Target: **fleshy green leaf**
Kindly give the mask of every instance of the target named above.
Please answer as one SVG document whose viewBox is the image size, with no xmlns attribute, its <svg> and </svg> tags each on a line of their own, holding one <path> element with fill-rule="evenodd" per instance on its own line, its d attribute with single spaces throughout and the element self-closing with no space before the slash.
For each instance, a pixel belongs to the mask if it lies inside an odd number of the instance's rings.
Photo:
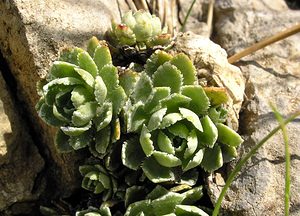
<svg viewBox="0 0 300 216">
<path fill-rule="evenodd" d="M 165 109 L 161 109 L 152 114 L 148 123 L 148 126 L 147 127 L 149 131 L 152 131 L 157 129 L 160 125 L 163 118 L 167 111 L 167 108 L 163 108 Z"/>
<path fill-rule="evenodd" d="M 98 68 L 98 71 L 102 71 L 101 70 L 104 66 L 108 64 L 110 65 L 112 64 L 112 60 L 111 55 L 109 49 L 107 45 L 103 43 L 104 44 L 102 44 L 96 48 L 94 54 L 94 58 L 93 56 L 94 61 Z"/>
<path fill-rule="evenodd" d="M 55 61 L 51 67 L 50 71 L 50 75 L 52 79 L 56 78 L 71 77 L 78 78 L 78 76 L 76 72 L 75 73 L 74 68 L 77 68 L 77 65 L 72 64 L 67 62 L 61 61 Z"/>
<path fill-rule="evenodd" d="M 152 154 L 154 150 L 153 141 L 151 139 L 151 134 L 150 132 L 144 124 L 143 126 L 139 140 L 143 150 L 147 157 L 148 157 Z"/>
<path fill-rule="evenodd" d="M 229 98 L 226 91 L 226 88 L 214 87 L 204 87 L 204 90 L 206 94 L 209 99 L 212 106 L 218 106 L 227 102 Z"/>
<path fill-rule="evenodd" d="M 127 112 L 127 132 L 135 132 L 140 130 L 145 121 L 147 116 L 146 115 L 144 111 L 144 105 L 141 101 L 130 107 L 130 108 Z"/>
<path fill-rule="evenodd" d="M 182 75 L 178 69 L 174 66 L 167 62 L 166 62 L 158 68 L 156 72 L 153 75 L 153 86 L 156 87 L 170 87 L 171 89 L 171 93 L 179 93 L 182 85 Z"/>
<path fill-rule="evenodd" d="M 174 181 L 175 179 L 174 173 L 169 168 L 161 166 L 155 159 L 152 155 L 151 157 L 149 157 L 143 162 L 142 167 L 144 173 L 147 177 L 149 179 L 154 183 L 159 183 L 163 182 Z"/>
<path fill-rule="evenodd" d="M 74 107 L 77 108 L 87 102 L 92 100 L 93 98 L 93 97 L 89 91 L 85 88 L 81 86 L 76 86 L 71 93 L 71 100 L 73 104 Z"/>
<path fill-rule="evenodd" d="M 218 169 L 223 166 L 223 161 L 221 149 L 219 145 L 216 145 L 212 148 L 206 148 L 204 154 L 203 159 L 201 163 L 202 168 L 206 171 L 208 172 L 212 172 Z"/>
<path fill-rule="evenodd" d="M 158 50 L 148 58 L 145 67 L 145 72 L 150 76 L 157 70 L 159 66 L 164 64 L 166 62 L 171 60 L 172 58 L 173 57 L 169 54 L 163 51 Z"/>
<path fill-rule="evenodd" d="M 136 36 L 132 30 L 132 29 L 127 26 L 128 25 L 122 24 L 118 24 L 120 25 L 115 25 L 113 29 L 114 29 L 114 31 L 115 35 L 118 40 L 119 45 L 124 46 L 124 45 L 133 46 L 135 43 L 136 45 Z"/>
<path fill-rule="evenodd" d="M 102 105 L 106 98 L 107 94 L 107 89 L 105 84 L 103 80 L 100 76 L 96 76 L 95 80 L 94 93 L 96 101 L 101 105 Z"/>
<path fill-rule="evenodd" d="M 218 141 L 224 144 L 235 147 L 239 146 L 243 141 L 243 140 L 239 134 L 234 131 L 234 130 L 223 124 L 219 123 L 216 124 L 218 131 Z"/>
<path fill-rule="evenodd" d="M 113 113 L 114 115 L 118 115 L 125 103 L 127 98 L 126 94 L 124 90 L 121 86 L 119 86 L 115 89 L 110 91 L 107 96 L 108 100 L 112 102 L 113 108 Z"/>
<path fill-rule="evenodd" d="M 154 157 L 159 164 L 165 167 L 175 167 L 181 165 L 181 160 L 175 156 L 171 154 L 165 153 L 167 152 L 154 151 L 153 154 Z"/>
<path fill-rule="evenodd" d="M 184 198 L 184 196 L 180 194 L 171 192 L 169 192 L 169 193 L 159 198 L 152 201 L 153 210 L 155 215 L 163 215 L 168 214 L 174 212 L 175 207 L 181 203 Z"/>
<path fill-rule="evenodd" d="M 51 88 L 61 86 L 71 86 L 81 84 L 83 84 L 84 83 L 80 80 L 76 78 L 70 77 L 63 77 L 65 78 L 61 78 L 53 80 L 47 84 L 43 86 L 43 90 L 45 95 L 48 93 Z"/>
<path fill-rule="evenodd" d="M 179 110 L 183 117 L 184 118 L 186 119 L 193 124 L 195 128 L 199 131 L 203 131 L 202 125 L 199 118 L 195 113 L 188 109 L 184 108 L 179 108 Z"/>
<path fill-rule="evenodd" d="M 114 143 L 120 139 L 121 135 L 121 129 L 120 120 L 119 118 L 115 118 L 111 123 L 112 132 L 111 141 L 113 143 Z"/>
<path fill-rule="evenodd" d="M 178 68 L 183 76 L 183 85 L 194 85 L 197 80 L 196 71 L 196 70 L 191 60 L 185 54 L 181 53 L 178 53 L 170 62 L 170 63 Z"/>
<path fill-rule="evenodd" d="M 181 194 L 185 197 L 181 204 L 187 205 L 191 205 L 195 203 L 203 196 L 203 192 L 202 191 L 203 187 L 201 186 L 197 186 L 199 187 L 195 187 Z"/>
<path fill-rule="evenodd" d="M 237 157 L 238 156 L 236 148 L 228 145 L 222 144 L 220 144 L 221 150 L 222 150 L 223 162 L 226 163 L 231 161 Z"/>
<path fill-rule="evenodd" d="M 119 76 L 119 82 L 120 84 L 123 88 L 126 94 L 126 95 L 130 96 L 137 82 L 140 75 L 137 73 L 131 70 L 127 70 Z"/>
<path fill-rule="evenodd" d="M 175 210 L 176 216 L 187 216 L 185 215 L 192 216 L 209 216 L 208 214 L 199 208 L 195 207 L 197 206 L 181 205 L 176 205 Z"/>
<path fill-rule="evenodd" d="M 68 89 L 72 89 L 74 87 L 72 86 L 68 86 L 56 85 L 58 86 L 53 86 L 50 88 L 49 88 L 47 92 L 43 92 L 45 93 L 44 96 L 44 100 L 45 98 L 44 102 L 48 105 L 52 106 L 55 102 L 55 100 L 56 96 L 59 92 L 64 91 Z"/>
<path fill-rule="evenodd" d="M 181 114 L 177 113 L 170 113 L 163 117 L 163 118 L 160 125 L 160 128 L 163 129 L 168 127 L 183 119 L 183 116 Z"/>
<path fill-rule="evenodd" d="M 131 138 L 123 143 L 122 148 L 122 161 L 124 165 L 131 169 L 136 170 L 139 168 L 143 161 L 145 157 L 145 155 L 137 138 Z"/>
<path fill-rule="evenodd" d="M 167 107 L 169 112 L 178 112 L 178 108 L 181 107 L 188 107 L 191 100 L 191 98 L 185 96 L 177 93 L 174 93 L 172 94 L 166 98 L 161 100 L 161 103 L 162 107 Z"/>
<path fill-rule="evenodd" d="M 134 203 L 130 205 L 129 206 L 126 211 L 124 215 L 125 216 L 135 216 L 139 215 L 142 212 L 151 212 L 152 210 L 151 201 L 149 200 L 141 200 L 143 201 L 139 201 Z"/>
<path fill-rule="evenodd" d="M 161 108 L 160 101 L 165 98 L 169 96 L 170 94 L 170 88 L 168 87 L 155 87 L 157 88 L 153 88 L 151 95 L 150 95 L 145 104 L 145 112 L 151 113 Z"/>
<path fill-rule="evenodd" d="M 94 78 L 89 72 L 79 68 L 76 68 L 74 69 L 82 79 L 88 86 L 91 89 L 93 89 L 94 85 L 94 80 L 95 82 Z"/>
<path fill-rule="evenodd" d="M 111 189 L 111 181 L 109 177 L 110 176 L 108 176 L 105 174 L 101 172 L 99 172 L 98 175 L 99 180 L 102 184 L 105 189 Z"/>
<path fill-rule="evenodd" d="M 87 44 L 87 51 L 92 58 L 94 57 L 94 54 L 96 49 L 99 45 L 99 41 L 100 42 L 94 35 L 91 39 L 90 38 Z"/>
<path fill-rule="evenodd" d="M 96 127 L 97 132 L 98 131 L 102 129 L 107 126 L 108 126 L 112 119 L 112 104 L 107 102 L 105 102 L 102 107 L 98 107 L 96 111 L 96 115 L 93 121 Z"/>
<path fill-rule="evenodd" d="M 45 104 L 42 104 L 39 110 L 39 116 L 48 124 L 54 126 L 60 126 L 65 124 L 64 121 L 62 121 L 55 117 L 53 113 L 53 107 L 48 105 L 44 103 Z"/>
<path fill-rule="evenodd" d="M 174 124 L 169 127 L 168 126 L 168 131 L 174 135 L 175 136 L 177 136 L 181 138 L 187 139 L 187 138 L 189 134 L 189 130 L 186 125 L 180 122 L 178 122 Z"/>
<path fill-rule="evenodd" d="M 92 171 L 98 172 L 100 170 L 96 169 L 98 168 L 92 165 L 81 165 L 83 166 L 79 166 L 79 171 L 82 176 L 83 176 Z"/>
<path fill-rule="evenodd" d="M 146 195 L 145 187 L 141 186 L 133 186 L 126 189 L 125 200 L 125 207 L 126 207 L 131 204 L 138 201 L 143 200 Z"/>
<path fill-rule="evenodd" d="M 74 125 L 79 127 L 80 126 L 86 125 L 95 115 L 96 114 L 96 110 L 97 106 L 95 102 L 88 102 L 84 104 L 78 107 L 79 108 L 75 111 L 74 112 L 72 118 L 72 122 Z"/>
<path fill-rule="evenodd" d="M 85 51 L 78 54 L 78 61 L 80 68 L 88 72 L 94 77 L 97 75 L 98 71 L 97 67 L 91 56 L 88 54 L 89 53 Z"/>
<path fill-rule="evenodd" d="M 89 124 L 83 127 L 74 127 L 70 126 L 60 127 L 60 128 L 66 135 L 71 136 L 76 136 L 80 135 L 84 132 L 90 129 L 91 125 L 92 124 Z"/>
<path fill-rule="evenodd" d="M 133 29 L 136 37 L 137 42 L 142 42 L 147 40 L 151 37 L 152 33 L 152 30 L 151 17 L 149 19 L 149 15 L 151 14 L 146 14 L 149 12 L 138 11 L 134 13 L 134 15 L 136 22 Z"/>
<path fill-rule="evenodd" d="M 122 23 L 127 25 L 128 27 L 133 28 L 134 28 L 134 27 L 136 23 L 136 21 L 132 13 L 132 11 L 129 11 L 125 13 L 122 17 L 121 21 Z"/>
<path fill-rule="evenodd" d="M 183 184 L 190 186 L 195 186 L 197 183 L 199 175 L 199 173 L 197 169 L 191 169 L 187 171 L 184 170 L 184 172 L 181 176 L 180 182 L 178 183 Z M 194 157 L 197 157 L 197 153 L 196 153 Z M 201 163 L 201 162 L 202 161 L 198 162 Z M 197 166 L 200 164 L 196 165 Z M 183 162 L 184 164 L 184 161 Z"/>
<path fill-rule="evenodd" d="M 87 131 L 77 136 L 71 136 L 69 139 L 69 145 L 73 147 L 73 149 L 77 150 L 85 147 L 88 146 L 92 139 L 91 134 L 90 135 L 89 131 Z"/>
<path fill-rule="evenodd" d="M 55 145 L 57 150 L 62 153 L 67 153 L 73 151 L 74 149 L 70 146 L 68 141 L 70 137 L 66 135 L 60 130 L 58 130 L 55 136 Z"/>
<path fill-rule="evenodd" d="M 192 99 L 192 100 L 190 103 L 189 109 L 196 113 L 197 115 L 201 115 L 206 113 L 210 105 L 209 100 L 201 86 L 192 85 L 182 86 L 182 94 Z"/>
<path fill-rule="evenodd" d="M 68 123 L 70 122 L 69 116 L 64 116 L 65 113 L 59 109 L 54 105 L 53 106 L 53 113 L 54 117 L 58 119 L 63 122 Z"/>
<path fill-rule="evenodd" d="M 186 159 L 193 155 L 196 150 L 198 146 L 198 140 L 197 135 L 195 130 L 192 130 L 189 134 L 187 140 L 187 148 L 185 149 L 184 158 L 185 159 Z"/>
<path fill-rule="evenodd" d="M 172 144 L 172 141 L 167 137 L 169 136 L 165 135 L 162 131 L 159 131 L 157 140 L 157 144 L 159 148 L 162 152 L 166 152 L 167 153 L 175 155 L 173 154 L 175 154 L 175 150 Z"/>
<path fill-rule="evenodd" d="M 59 61 L 62 61 L 77 65 L 79 65 L 78 62 L 78 54 L 84 52 L 84 50 L 80 48 L 76 47 L 75 48 L 71 48 L 71 49 L 68 48 L 63 50 L 61 54 L 60 53 Z"/>
<path fill-rule="evenodd" d="M 193 157 L 188 159 L 184 161 L 183 166 L 183 170 L 184 172 L 193 168 L 197 167 L 202 162 L 204 153 L 204 149 L 199 149 L 197 153 L 196 154 L 195 153 Z"/>
<path fill-rule="evenodd" d="M 55 104 L 59 107 L 63 107 L 67 106 L 66 103 L 66 101 L 69 101 L 71 97 L 71 90 L 73 89 L 69 88 L 64 88 L 66 89 L 63 89 L 59 92 L 56 94 L 55 99 Z"/>
<path fill-rule="evenodd" d="M 100 155 L 104 155 L 107 151 L 107 149 L 110 143 L 111 134 L 111 130 L 110 127 L 106 127 L 96 133 L 95 138 L 95 149 Z"/>
<path fill-rule="evenodd" d="M 136 102 L 140 101 L 145 102 L 150 95 L 152 91 L 153 87 L 152 82 L 150 78 L 146 73 L 142 73 L 139 80 L 138 80 L 134 90 L 132 96 L 135 102 Z"/>
<path fill-rule="evenodd" d="M 99 72 L 99 74 L 103 80 L 107 88 L 108 92 L 108 93 L 113 90 L 117 88 L 118 86 L 118 71 L 116 67 L 112 65 L 105 65 Z"/>
<path fill-rule="evenodd" d="M 210 148 L 212 148 L 217 140 L 218 136 L 218 130 L 214 123 L 212 121 L 209 117 L 210 116 L 206 116 L 201 119 L 201 123 L 203 128 L 203 132 L 199 132 L 199 141 L 205 145 L 206 146 Z"/>
<path fill-rule="evenodd" d="M 227 110 L 222 107 L 213 107 L 208 110 L 208 114 L 211 120 L 215 123 L 222 123 L 226 121 L 227 117 Z"/>
<path fill-rule="evenodd" d="M 146 199 L 154 200 L 167 194 L 168 192 L 169 194 L 169 191 L 163 187 L 159 185 L 157 185 L 148 195 L 147 193 Z"/>
</svg>

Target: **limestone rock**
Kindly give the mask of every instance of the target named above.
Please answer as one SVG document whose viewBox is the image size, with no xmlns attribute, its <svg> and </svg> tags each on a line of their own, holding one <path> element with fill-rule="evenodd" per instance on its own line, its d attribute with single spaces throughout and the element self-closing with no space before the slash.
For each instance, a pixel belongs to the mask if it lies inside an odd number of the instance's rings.
<svg viewBox="0 0 300 216">
<path fill-rule="evenodd" d="M 49 163 L 47 173 L 49 181 L 59 194 L 68 196 L 73 189 L 80 186 L 80 180 L 78 170 L 79 157 L 74 154 L 59 154 L 56 150 L 53 143 L 54 129 L 46 125 L 37 115 L 35 109 L 35 105 L 39 98 L 36 91 L 36 82 L 46 75 L 52 61 L 56 59 L 60 50 L 67 46 L 84 46 L 84 43 L 93 35 L 101 37 L 110 26 L 111 18 L 119 19 L 118 4 L 114 1 L 106 1 L 108 0 L 97 1 L 77 0 L 79 1 L 59 0 L 44 1 L 38 0 L 8 0 L 6 1 L 0 1 L 0 46 L 1 52 L 8 63 L 12 75 L 16 81 L 15 90 L 25 112 L 33 126 L 34 132 Z M 50 187 L 48 192 L 54 192 Z"/>
<path fill-rule="evenodd" d="M 186 54 L 190 57 L 194 64 L 198 72 L 199 78 L 205 78 L 208 82 L 209 85 L 217 86 L 226 88 L 227 92 L 229 96 L 228 107 L 228 125 L 237 130 L 238 126 L 239 111 L 240 111 L 243 100 L 243 96 L 245 88 L 245 81 L 239 68 L 235 66 L 228 63 L 226 51 L 206 37 L 194 34 L 192 32 L 188 32 L 184 34 L 179 34 L 175 41 L 174 48 L 175 52 L 182 52 Z"/>
<path fill-rule="evenodd" d="M 245 137 L 245 142 L 241 145 L 240 152 L 241 156 L 247 152 L 270 131 L 278 125 L 269 106 L 270 101 L 277 105 L 278 109 L 285 117 L 289 114 L 300 109 L 300 74 L 299 70 L 300 64 L 300 35 L 298 34 L 258 51 L 253 55 L 244 58 L 237 64 L 247 79 L 246 92 L 247 97 L 240 118 L 240 131 Z M 258 152 L 247 164 L 232 185 L 226 196 L 226 200 L 223 204 L 223 210 L 229 215 L 249 216 L 256 215 L 284 215 L 284 192 L 285 180 L 284 146 L 280 132 L 261 148 Z M 300 20 L 300 11 L 293 11 L 288 8 L 283 0 L 272 1 L 272 4 L 267 4 L 268 0 L 250 1 L 232 1 L 217 1 L 216 8 L 217 15 L 216 28 L 216 40 L 231 53 L 235 52 L 254 43 L 258 40 L 272 35 L 288 26 L 295 24 L 296 20 Z M 299 176 L 300 168 L 300 146 L 299 139 L 300 125 L 298 120 L 288 125 L 288 131 L 290 143 L 291 163 L 291 182 L 290 215 L 296 216 L 300 214 L 300 190 L 300 180 Z M 222 186 L 210 181 L 209 188 L 213 202 L 218 195 Z"/>
<path fill-rule="evenodd" d="M 18 115 L 19 111 L 13 100 L 1 73 L 0 74 L 0 150 L 0 212 L 16 202 L 28 202 L 37 200 L 39 195 L 41 192 L 41 187 L 36 185 L 36 181 L 44 166 L 44 162 L 37 149 L 22 118 Z"/>
</svg>

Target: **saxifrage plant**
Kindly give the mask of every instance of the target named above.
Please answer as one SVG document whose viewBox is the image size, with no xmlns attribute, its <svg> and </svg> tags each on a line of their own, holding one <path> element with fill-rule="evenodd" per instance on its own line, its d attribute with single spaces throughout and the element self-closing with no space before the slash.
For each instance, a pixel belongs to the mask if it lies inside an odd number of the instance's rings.
<svg viewBox="0 0 300 216">
<path fill-rule="evenodd" d="M 203 189 L 199 185 L 199 172 L 203 171 L 212 172 L 237 156 L 236 147 L 242 143 L 242 138 L 226 125 L 226 110 L 223 105 L 227 102 L 227 95 L 225 90 L 221 88 L 201 86 L 198 82 L 196 70 L 189 58 L 183 52 L 173 56 L 161 50 L 157 50 L 147 59 L 146 63 L 127 68 L 118 68 L 113 65 L 113 60 L 109 49 L 112 45 L 121 48 L 133 46 L 139 56 L 141 50 L 149 50 L 158 45 L 164 46 L 170 42 L 169 38 L 164 36 L 160 21 L 146 12 L 139 11 L 133 14 L 129 12 L 124 16 L 120 25 L 113 24 L 113 28 L 110 33 L 111 45 L 94 37 L 90 40 L 86 51 L 80 48 L 65 50 L 51 68 L 48 77 L 37 86 L 41 98 L 37 106 L 38 113 L 45 122 L 58 128 L 55 142 L 59 151 L 67 152 L 88 147 L 91 154 L 87 156 L 98 163 L 88 163 L 79 167 L 82 178 L 82 187 L 96 195 L 102 204 L 100 209 L 90 206 L 87 210 L 77 211 L 76 215 L 111 215 L 110 207 L 117 203 L 123 202 L 125 215 L 208 215 L 197 206 Z M 163 187 L 158 184 L 188 187 L 187 192 L 179 193 Z"/>
<path fill-rule="evenodd" d="M 186 172 L 196 167 L 200 166 L 206 171 L 211 172 L 219 168 L 223 165 L 223 161 L 227 162 L 236 157 L 236 147 L 240 145 L 243 141 L 241 137 L 234 131 L 222 123 L 225 119 L 224 114 L 224 109 L 220 106 L 227 101 L 226 93 L 218 89 L 208 88 L 206 93 L 206 89 L 200 86 L 197 81 L 196 71 L 192 63 L 186 55 L 182 54 L 178 54 L 174 57 L 162 51 L 156 51 L 148 60 L 145 66 L 145 71 L 141 73 L 140 77 L 130 96 L 130 100 L 126 108 L 127 133 L 133 133 L 133 138 L 123 143 L 122 156 L 123 164 L 128 167 L 135 170 L 141 167 L 148 178 L 154 183 L 169 182 L 181 182 L 181 175 Z"/>
<path fill-rule="evenodd" d="M 62 152 L 67 152 L 80 149 L 89 146 L 92 152 L 101 157 L 107 153 L 107 149 L 110 143 L 116 141 L 120 136 L 120 128 L 118 116 L 124 104 L 127 97 L 124 90 L 119 84 L 119 77 L 117 68 L 113 66 L 110 52 L 106 43 L 98 41 L 94 36 L 89 42 L 87 52 L 80 48 L 76 48 L 65 50 L 60 56 L 59 61 L 55 61 L 51 67 L 48 77 L 39 86 L 39 91 L 41 98 L 37 105 L 37 109 L 40 117 L 48 124 L 54 126 L 59 127 L 55 141 L 58 150 Z"/>
<path fill-rule="evenodd" d="M 162 29 L 162 25 L 160 19 L 154 15 L 152 15 L 148 12 L 140 10 L 134 13 L 130 11 L 124 14 L 120 24 L 118 24 L 113 21 L 111 30 L 108 33 L 108 37 L 110 42 L 113 46 L 118 47 L 130 46 L 135 47 L 140 50 L 143 50 L 151 48 L 155 46 L 163 46 L 169 44 L 171 35 L 166 33 L 166 29 Z"/>
</svg>

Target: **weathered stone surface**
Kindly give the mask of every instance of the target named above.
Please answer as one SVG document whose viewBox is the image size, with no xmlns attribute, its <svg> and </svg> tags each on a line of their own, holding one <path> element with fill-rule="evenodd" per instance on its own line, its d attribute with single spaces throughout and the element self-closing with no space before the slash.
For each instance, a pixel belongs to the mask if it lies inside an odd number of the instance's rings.
<svg viewBox="0 0 300 216">
<path fill-rule="evenodd" d="M 245 136 L 245 141 L 240 150 L 240 155 L 244 154 L 273 129 L 278 125 L 269 106 L 270 101 L 277 105 L 280 112 L 285 116 L 292 112 L 300 109 L 300 74 L 299 70 L 300 64 L 300 35 L 298 34 L 263 49 L 237 63 L 247 80 L 246 95 L 248 99 L 244 104 L 244 108 L 241 114 L 240 130 Z M 280 132 L 260 149 L 256 155 L 248 162 L 230 188 L 223 206 L 224 211 L 229 215 L 249 216 L 256 215 L 284 215 L 284 193 L 285 179 L 284 146 Z M 264 38 L 295 24 L 296 20 L 300 20 L 300 11 L 290 11 L 283 0 L 271 1 L 264 0 L 256 1 L 217 1 L 216 8 L 216 40 L 232 54 Z M 300 168 L 300 149 L 299 138 L 300 126 L 299 120 L 292 123 L 288 127 L 291 157 L 291 184 L 290 215 L 300 215 L 300 180 L 299 176 Z M 209 182 L 212 201 L 217 197 L 222 186 Z"/>
<path fill-rule="evenodd" d="M 214 43 L 209 39 L 203 36 L 197 35 L 190 32 L 186 32 L 188 33 L 178 35 L 175 41 L 174 48 L 175 52 L 182 52 L 186 54 L 190 57 L 194 64 L 197 70 L 199 78 L 205 78 L 209 85 L 222 87 L 226 88 L 227 92 L 229 96 L 228 107 L 228 114 L 229 116 L 228 125 L 237 130 L 238 126 L 239 111 L 240 111 L 243 100 L 243 95 L 245 87 L 245 81 L 241 72 L 238 67 L 235 66 L 228 63 L 227 59 L 227 55 L 224 49 L 223 49 L 218 45 Z"/>
<path fill-rule="evenodd" d="M 53 141 L 54 129 L 48 126 L 38 117 L 34 107 L 38 100 L 38 96 L 36 92 L 36 82 L 46 75 L 51 62 L 57 57 L 60 49 L 67 46 L 82 46 L 87 39 L 94 35 L 101 37 L 110 25 L 111 18 L 119 19 L 118 7 L 116 1 L 91 1 L 81 0 L 77 1 L 65 0 L 54 0 L 50 1 L 38 0 L 9 0 L 5 1 L 0 1 L 0 46 L 1 52 L 8 63 L 12 75 L 17 81 L 14 89 L 17 93 L 19 99 L 24 105 L 23 109 L 26 111 L 33 126 L 35 134 L 49 162 L 48 166 L 48 173 L 49 183 L 53 184 L 52 187 L 56 187 L 55 191 L 61 193 L 61 195 L 68 195 L 74 188 L 79 186 L 78 159 L 74 154 L 59 154 L 54 147 Z"/>
<path fill-rule="evenodd" d="M 11 136 L 12 130 L 10 122 L 8 117 L 4 111 L 3 102 L 1 98 L 0 100 L 0 143 L 0 166 L 8 161 L 9 155 L 9 149 L 11 145 Z M 1 89 L 2 94 L 6 96 L 7 92 Z M 1 78 L 3 77 L 0 77 L 1 81 L 1 84 L 4 83 L 2 79 Z"/>
<path fill-rule="evenodd" d="M 0 74 L 0 212 L 16 202 L 28 202 L 36 200 L 39 196 L 41 187 L 35 185 L 36 179 L 39 173 L 44 168 L 44 162 L 32 140 L 28 132 L 28 130 L 22 118 L 17 114 L 20 114 L 13 100 L 1 73 Z"/>
<path fill-rule="evenodd" d="M 208 37 L 210 36 L 210 33 L 206 21 L 207 23 L 207 16 L 208 10 L 209 0 L 199 0 L 194 3 L 194 4 L 189 17 L 188 18 L 186 23 L 185 30 L 190 31 L 194 32 L 193 33 Z M 183 24 L 185 18 L 193 2 L 193 0 L 179 0 L 177 8 L 179 9 L 178 18 L 178 30 L 180 30 L 181 25 L 179 24 Z"/>
</svg>

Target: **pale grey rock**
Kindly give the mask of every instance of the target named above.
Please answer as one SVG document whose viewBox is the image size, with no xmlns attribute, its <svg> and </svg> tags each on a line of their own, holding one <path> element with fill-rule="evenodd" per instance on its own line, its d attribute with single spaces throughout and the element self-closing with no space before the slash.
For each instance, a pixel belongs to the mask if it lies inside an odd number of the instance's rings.
<svg viewBox="0 0 300 216">
<path fill-rule="evenodd" d="M 37 149 L 29 133 L 28 129 L 24 123 L 24 119 L 19 116 L 20 113 L 12 97 L 2 76 L 2 72 L 0 70 L 0 212 L 8 208 L 13 204 L 17 202 L 25 202 L 36 201 L 41 192 L 41 185 L 36 185 L 36 181 L 44 166 L 44 162 Z"/>
<path fill-rule="evenodd" d="M 103 37 L 105 31 L 110 27 L 111 19 L 120 20 L 117 2 L 105 0 L 100 1 L 88 0 L 53 0 L 49 1 L 39 0 L 5 0 L 7 1 L 0 1 L 0 49 L 2 54 L 7 61 L 11 74 L 16 81 L 15 91 L 19 101 L 23 104 L 22 108 L 28 117 L 37 140 L 49 164 L 46 171 L 48 180 L 56 189 L 47 188 L 49 193 L 60 193 L 55 195 L 68 196 L 74 189 L 80 187 L 80 179 L 78 169 L 79 158 L 75 153 L 65 154 L 60 154 L 55 148 L 53 141 L 55 131 L 54 128 L 48 126 L 39 118 L 35 109 L 35 105 L 39 98 L 36 91 L 36 83 L 47 74 L 52 61 L 56 59 L 61 49 L 75 45 L 82 47 L 89 38 L 93 36 Z"/>
<path fill-rule="evenodd" d="M 209 27 L 208 26 L 206 22 L 207 22 L 207 16 L 208 10 L 209 0 L 199 0 L 194 3 L 194 4 L 189 17 L 188 17 L 184 31 L 192 31 L 193 33 L 207 37 L 210 37 Z M 193 0 L 179 0 L 177 5 L 178 11 L 178 30 L 180 30 L 181 26 L 180 24 L 183 24 L 185 18 L 193 2 Z"/>
<path fill-rule="evenodd" d="M 250 151 L 252 147 L 278 125 L 270 109 L 269 102 L 275 103 L 285 118 L 289 114 L 300 109 L 300 35 L 298 34 L 258 51 L 254 54 L 244 58 L 237 63 L 247 80 L 245 93 L 248 99 L 244 103 L 240 118 L 240 132 L 245 136 L 245 141 L 239 150 L 241 156 Z M 279 133 L 267 143 L 251 159 L 231 186 L 227 194 L 223 207 L 224 212 L 228 215 L 250 216 L 255 215 L 284 215 L 284 195 L 285 179 L 284 146 L 281 133 Z M 288 9 L 284 1 L 280 0 L 270 2 L 265 0 L 255 1 L 216 1 L 216 40 L 232 54 L 260 40 L 296 23 L 300 18 L 300 11 Z M 290 215 L 296 216 L 300 214 L 300 180 L 299 176 L 300 168 L 300 145 L 299 140 L 300 126 L 299 119 L 288 126 L 288 133 L 290 142 L 291 164 L 291 182 Z M 223 184 L 216 184 L 216 177 L 208 181 L 209 189 L 213 203 L 218 196 Z M 230 164 L 228 171 L 232 170 L 235 164 Z"/>
</svg>

